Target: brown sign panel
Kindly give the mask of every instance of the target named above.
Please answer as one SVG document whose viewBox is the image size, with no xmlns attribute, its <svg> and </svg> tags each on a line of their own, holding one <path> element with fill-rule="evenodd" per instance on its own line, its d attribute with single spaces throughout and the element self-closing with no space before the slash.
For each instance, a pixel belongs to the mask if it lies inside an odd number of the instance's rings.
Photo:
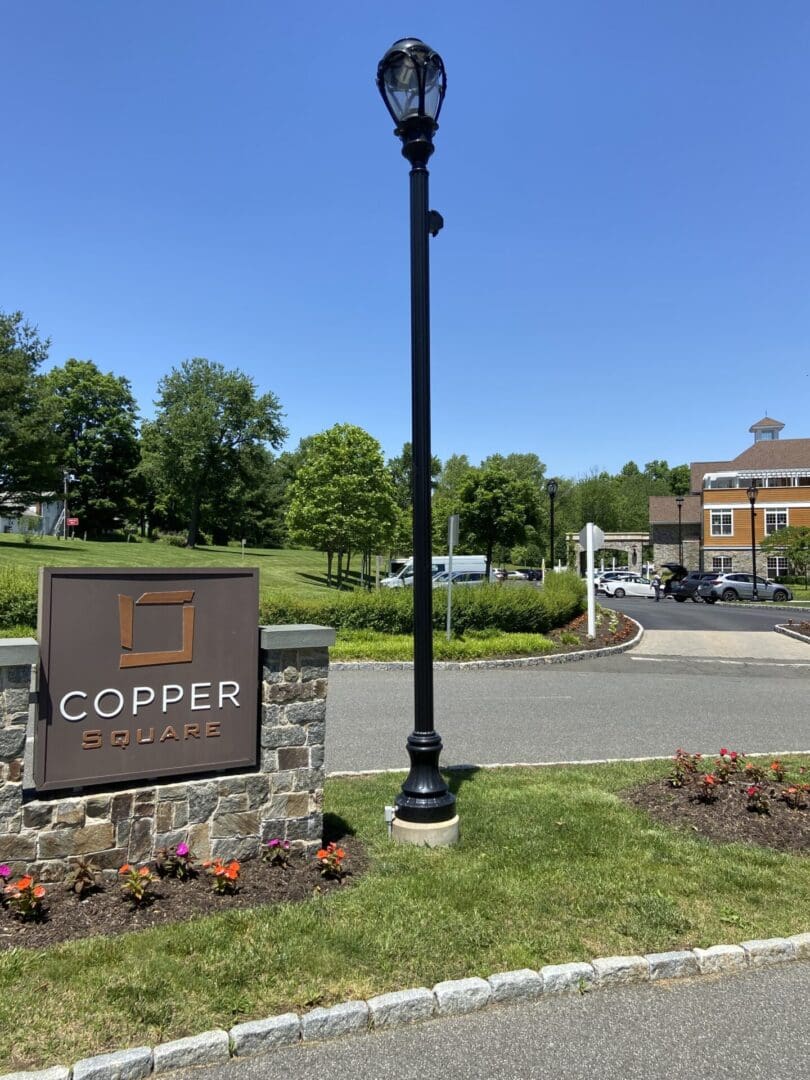
<svg viewBox="0 0 810 1080">
<path fill-rule="evenodd" d="M 43 569 L 40 584 L 40 637 L 41 657 L 40 704 L 35 743 L 35 782 L 38 790 L 56 790 L 255 766 L 257 762 L 258 692 L 258 571 L 254 569 L 168 570 L 58 569 Z"/>
</svg>

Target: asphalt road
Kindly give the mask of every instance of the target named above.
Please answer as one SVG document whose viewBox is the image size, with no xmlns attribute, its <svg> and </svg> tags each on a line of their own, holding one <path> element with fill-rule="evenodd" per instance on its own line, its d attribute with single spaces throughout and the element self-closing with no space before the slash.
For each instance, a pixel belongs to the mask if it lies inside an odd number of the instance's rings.
<svg viewBox="0 0 810 1080">
<path fill-rule="evenodd" d="M 602 606 L 622 611 L 641 622 L 648 629 L 720 630 L 727 632 L 770 632 L 775 624 L 810 617 L 810 612 L 771 605 L 755 605 L 742 602 L 727 604 L 718 603 L 714 604 L 695 603 L 690 600 L 680 603 L 668 598 L 659 602 L 640 597 L 608 598 L 600 594 L 597 602 Z"/>
<path fill-rule="evenodd" d="M 434 671 L 435 724 L 444 742 L 442 765 L 517 763 L 669 756 L 679 747 L 714 754 L 722 744 L 750 753 L 810 750 L 807 695 L 810 688 L 810 648 L 791 642 L 796 659 L 761 659 L 759 653 L 778 639 L 770 627 L 784 616 L 773 609 L 652 601 L 624 598 L 620 606 L 650 628 L 656 623 L 667 630 L 694 634 L 695 648 L 658 656 L 631 652 L 606 658 L 536 668 L 453 671 Z M 327 710 L 326 768 L 329 772 L 407 768 L 404 742 L 413 725 L 412 671 L 336 671 L 331 672 Z M 707 659 L 700 632 L 709 629 L 735 635 L 736 659 Z"/>
<path fill-rule="evenodd" d="M 810 993 L 810 962 L 792 962 L 735 975 L 595 991 L 585 995 L 558 995 L 536 1003 L 488 1008 L 477 1013 L 343 1039 L 279 1049 L 264 1057 L 231 1062 L 227 1065 L 174 1072 L 177 1080 L 344 1080 L 494 1080 L 543 1080 L 558 1077 L 611 1080 L 650 1080 L 661 1076 L 673 1080 L 805 1080 L 810 1074 L 810 1011 L 800 1005 Z"/>
</svg>

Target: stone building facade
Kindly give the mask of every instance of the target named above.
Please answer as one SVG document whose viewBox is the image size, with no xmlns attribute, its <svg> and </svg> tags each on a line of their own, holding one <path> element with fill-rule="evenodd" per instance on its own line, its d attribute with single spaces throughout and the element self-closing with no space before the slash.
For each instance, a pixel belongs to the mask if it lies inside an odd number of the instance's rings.
<svg viewBox="0 0 810 1080">
<path fill-rule="evenodd" d="M 170 783 L 152 782 L 122 789 L 83 790 L 51 797 L 33 788 L 32 767 L 39 653 L 34 639 L 0 640 L 0 863 L 9 863 L 14 873 L 30 872 L 45 883 L 60 881 L 77 857 L 87 857 L 111 874 L 126 862 L 142 863 L 152 859 L 160 848 L 186 842 L 198 860 L 213 857 L 245 859 L 258 855 L 262 841 L 275 837 L 290 840 L 294 847 L 308 849 L 320 846 L 322 836 L 325 726 L 330 646 L 336 635 L 330 628 L 307 626 L 261 627 L 260 632 L 260 759 L 257 769 Z"/>
</svg>

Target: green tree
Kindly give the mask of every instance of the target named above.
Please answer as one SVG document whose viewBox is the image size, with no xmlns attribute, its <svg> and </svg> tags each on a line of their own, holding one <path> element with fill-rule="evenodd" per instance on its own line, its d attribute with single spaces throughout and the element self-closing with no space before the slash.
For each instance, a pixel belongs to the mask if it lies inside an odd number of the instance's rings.
<svg viewBox="0 0 810 1080">
<path fill-rule="evenodd" d="M 460 492 L 469 475 L 474 469 L 466 455 L 451 455 L 441 468 L 434 491 L 432 502 L 432 528 L 434 552 L 443 552 L 447 544 L 447 527 L 448 519 L 451 515 L 460 513 L 461 507 Z M 457 551 L 461 554 L 472 553 L 464 536 L 461 536 Z M 410 553 L 412 545 L 410 526 L 406 550 Z"/>
<path fill-rule="evenodd" d="M 410 510 L 412 503 L 412 480 L 413 460 L 412 445 L 409 441 L 403 444 L 401 455 L 388 460 L 387 465 L 393 485 L 395 497 L 400 508 L 404 510 Z M 431 462 L 431 486 L 434 490 L 442 470 L 441 460 L 437 457 L 432 455 Z"/>
<path fill-rule="evenodd" d="M 54 368 L 44 376 L 44 386 L 56 436 L 60 446 L 59 463 L 74 476 L 70 490 L 70 511 L 80 519 L 80 528 L 94 537 L 111 532 L 129 516 L 133 507 L 133 472 L 139 460 L 136 405 L 127 379 L 103 372 L 91 361 L 70 359 L 61 367 Z"/>
<path fill-rule="evenodd" d="M 534 484 L 530 480 L 518 478 L 497 462 L 470 472 L 460 490 L 461 517 L 460 526 L 462 531 L 474 544 L 483 547 L 487 560 L 487 577 L 491 571 L 493 550 L 497 544 L 507 549 L 525 540 L 527 525 L 537 525 L 540 515 L 539 498 Z"/>
<path fill-rule="evenodd" d="M 790 566 L 795 574 L 807 576 L 810 571 L 810 526 L 789 526 L 766 536 L 762 541 L 760 546 L 762 551 L 767 554 L 783 554 L 787 559 Z"/>
<path fill-rule="evenodd" d="M 237 369 L 227 370 L 222 364 L 202 358 L 195 358 L 184 362 L 161 380 L 158 387 L 157 412 L 144 441 L 144 453 L 151 456 L 146 472 L 160 484 L 160 499 L 164 507 L 184 521 L 188 531 L 188 546 L 195 547 L 207 513 L 210 525 L 211 509 L 223 492 L 235 490 L 245 479 L 255 462 L 255 448 L 263 444 L 278 447 L 286 435 L 278 399 L 270 392 L 257 397 L 254 380 Z"/>
<path fill-rule="evenodd" d="M 56 448 L 42 391 L 42 377 L 38 373 L 38 368 L 48 356 L 49 341 L 40 339 L 36 328 L 25 321 L 20 311 L 7 314 L 0 312 L 0 511 L 17 513 L 30 501 L 30 496 L 42 494 L 56 482 Z"/>
<path fill-rule="evenodd" d="M 327 553 L 327 582 L 331 585 L 333 556 L 338 555 L 337 587 L 342 587 L 343 555 L 358 551 L 365 554 L 390 543 L 397 523 L 398 511 L 393 482 L 386 468 L 379 442 L 361 428 L 347 424 L 339 424 L 310 438 L 291 488 L 286 520 L 291 539 Z"/>
</svg>

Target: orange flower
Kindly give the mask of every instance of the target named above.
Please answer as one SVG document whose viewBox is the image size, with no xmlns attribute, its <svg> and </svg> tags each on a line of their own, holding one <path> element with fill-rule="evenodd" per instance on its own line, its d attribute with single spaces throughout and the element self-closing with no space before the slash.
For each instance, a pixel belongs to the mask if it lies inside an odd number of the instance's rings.
<svg viewBox="0 0 810 1080">
<path fill-rule="evenodd" d="M 140 876 L 149 876 L 150 874 L 149 868 L 146 866 L 142 866 L 138 872 Z"/>
<path fill-rule="evenodd" d="M 325 849 L 320 849 L 317 853 L 316 858 L 321 859 L 326 858 L 328 853 Z"/>
<path fill-rule="evenodd" d="M 117 873 L 121 874 L 125 874 L 130 872 L 131 868 L 130 864 L 123 864 Z"/>
<path fill-rule="evenodd" d="M 46 892 L 45 888 L 41 885 L 39 885 L 34 888 L 33 893 L 34 897 L 38 900 L 43 898 L 45 896 Z"/>
<path fill-rule="evenodd" d="M 228 867 L 223 869 L 224 875 L 228 880 L 235 881 L 239 875 L 239 862 L 233 861 Z"/>
<path fill-rule="evenodd" d="M 24 876 L 16 882 L 15 887 L 16 888 L 21 891 L 27 889 L 31 886 L 33 882 L 33 878 L 29 876 Z"/>
<path fill-rule="evenodd" d="M 335 853 L 336 855 L 339 859 L 343 859 L 345 856 L 345 852 L 342 848 L 338 848 Z"/>
</svg>

